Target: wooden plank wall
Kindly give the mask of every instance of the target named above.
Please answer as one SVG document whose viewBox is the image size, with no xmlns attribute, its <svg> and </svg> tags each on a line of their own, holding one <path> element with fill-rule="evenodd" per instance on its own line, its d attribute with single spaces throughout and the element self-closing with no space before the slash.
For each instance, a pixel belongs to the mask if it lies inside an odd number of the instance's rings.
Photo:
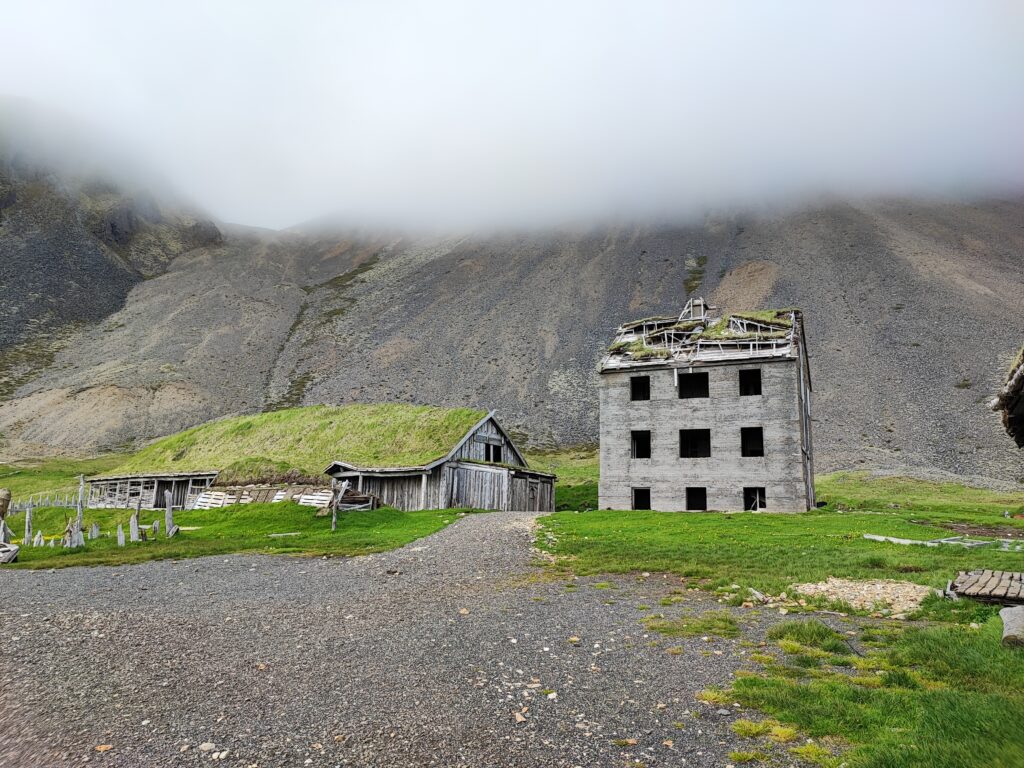
<svg viewBox="0 0 1024 768">
<path fill-rule="evenodd" d="M 511 487 L 510 509 L 520 511 L 534 511 L 549 512 L 554 511 L 554 483 L 550 479 L 534 478 L 523 475 L 512 476 Z"/>
<path fill-rule="evenodd" d="M 454 467 L 450 479 L 451 484 L 450 505 L 454 507 L 462 507 L 498 510 L 506 508 L 509 491 L 508 485 L 509 471 L 503 468 L 462 464 Z"/>
<path fill-rule="evenodd" d="M 481 425 L 459 449 L 452 460 L 465 460 L 482 461 L 486 459 L 484 447 L 488 442 L 503 445 L 503 463 L 511 464 L 519 466 L 526 466 L 526 462 L 513 444 L 504 437 L 492 419 Z"/>
<path fill-rule="evenodd" d="M 362 479 L 361 493 L 377 496 L 383 505 L 390 506 L 407 511 L 421 509 L 422 474 L 407 476 L 376 476 L 364 475 Z"/>
</svg>

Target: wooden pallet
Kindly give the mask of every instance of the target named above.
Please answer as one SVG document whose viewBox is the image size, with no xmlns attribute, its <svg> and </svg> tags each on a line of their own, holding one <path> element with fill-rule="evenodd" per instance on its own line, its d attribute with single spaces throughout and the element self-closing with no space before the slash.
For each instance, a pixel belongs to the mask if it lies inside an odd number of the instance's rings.
<svg viewBox="0 0 1024 768">
<path fill-rule="evenodd" d="M 968 572 L 960 572 L 951 586 L 951 591 L 959 596 L 972 598 L 979 601 L 1003 604 L 1024 604 L 1024 573 L 987 570 L 976 570 Z"/>
</svg>

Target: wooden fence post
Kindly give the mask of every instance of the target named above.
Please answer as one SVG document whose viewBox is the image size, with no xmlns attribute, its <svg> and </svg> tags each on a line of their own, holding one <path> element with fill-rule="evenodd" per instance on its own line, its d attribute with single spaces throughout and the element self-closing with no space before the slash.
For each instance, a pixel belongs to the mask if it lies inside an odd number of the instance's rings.
<svg viewBox="0 0 1024 768">
<path fill-rule="evenodd" d="M 12 493 L 6 488 L 0 490 L 0 543 L 9 544 L 12 534 L 6 524 L 6 518 L 12 499 Z"/>
<path fill-rule="evenodd" d="M 78 531 L 82 532 L 84 527 L 84 523 L 83 519 L 84 515 L 84 496 L 85 486 L 84 475 L 79 475 L 79 487 L 76 505 L 77 515 L 76 522 Z"/>
<path fill-rule="evenodd" d="M 170 490 L 165 490 L 165 531 L 168 538 L 173 537 L 178 531 L 178 527 L 174 524 L 173 513 L 172 494 Z"/>
<path fill-rule="evenodd" d="M 139 518 L 141 507 L 141 497 L 137 500 L 137 505 L 130 518 L 129 524 L 130 528 L 130 542 L 140 542 Z"/>
</svg>

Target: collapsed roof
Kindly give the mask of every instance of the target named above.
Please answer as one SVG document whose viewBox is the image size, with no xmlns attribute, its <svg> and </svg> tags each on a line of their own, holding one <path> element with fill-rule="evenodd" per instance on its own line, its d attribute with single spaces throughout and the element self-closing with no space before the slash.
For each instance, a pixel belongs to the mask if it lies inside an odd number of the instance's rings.
<svg viewBox="0 0 1024 768">
<path fill-rule="evenodd" d="M 1019 447 L 1024 448 L 1024 348 L 1023 346 L 1011 366 L 1005 385 L 992 403 L 993 410 L 1001 411 L 1004 426 L 1007 432 L 1015 441 Z"/>
<path fill-rule="evenodd" d="M 623 324 L 617 329 L 616 336 L 600 365 L 601 371 L 647 366 L 688 365 L 756 359 L 797 357 L 802 333 L 802 316 L 800 310 L 793 308 L 735 312 L 721 315 L 701 297 L 689 300 L 679 317 L 651 317 Z"/>
</svg>

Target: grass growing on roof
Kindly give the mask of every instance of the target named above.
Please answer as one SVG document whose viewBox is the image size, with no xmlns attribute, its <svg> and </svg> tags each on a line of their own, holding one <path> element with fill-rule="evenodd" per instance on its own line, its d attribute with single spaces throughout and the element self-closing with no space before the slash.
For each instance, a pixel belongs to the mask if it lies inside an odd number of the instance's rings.
<svg viewBox="0 0 1024 768">
<path fill-rule="evenodd" d="M 58 543 L 72 509 L 42 508 L 33 511 L 34 530 L 43 532 L 47 539 L 58 538 L 56 547 L 25 547 L 20 551 L 18 562 L 3 568 L 51 568 L 84 565 L 116 565 L 163 559 L 176 559 L 244 552 L 321 555 L 358 555 L 393 549 L 435 532 L 458 518 L 459 510 L 437 510 L 406 512 L 388 508 L 339 514 L 337 531 L 331 532 L 331 517 L 315 517 L 315 509 L 290 502 L 238 505 L 218 509 L 177 511 L 174 516 L 176 525 L 196 530 L 184 530 L 169 540 L 162 533 L 154 540 L 117 547 L 116 524 L 122 523 L 127 539 L 129 510 L 87 509 L 83 517 L 87 531 L 94 521 L 101 526 L 101 539 L 87 540 L 84 548 L 62 549 Z M 24 529 L 24 513 L 9 517 L 9 524 L 19 542 Z M 148 526 L 158 519 L 163 523 L 163 511 L 141 510 L 140 523 Z M 297 536 L 269 537 L 273 533 L 299 533 Z"/>
<path fill-rule="evenodd" d="M 278 471 L 290 468 L 304 476 L 317 478 L 332 461 L 341 460 L 363 467 L 419 466 L 442 457 L 477 423 L 487 415 L 484 411 L 462 408 L 452 409 L 399 404 L 353 404 L 342 406 L 312 406 L 223 419 L 207 423 L 159 440 L 143 449 L 116 468 L 116 472 L 178 471 L 227 468 L 242 462 L 262 462 Z"/>
</svg>

